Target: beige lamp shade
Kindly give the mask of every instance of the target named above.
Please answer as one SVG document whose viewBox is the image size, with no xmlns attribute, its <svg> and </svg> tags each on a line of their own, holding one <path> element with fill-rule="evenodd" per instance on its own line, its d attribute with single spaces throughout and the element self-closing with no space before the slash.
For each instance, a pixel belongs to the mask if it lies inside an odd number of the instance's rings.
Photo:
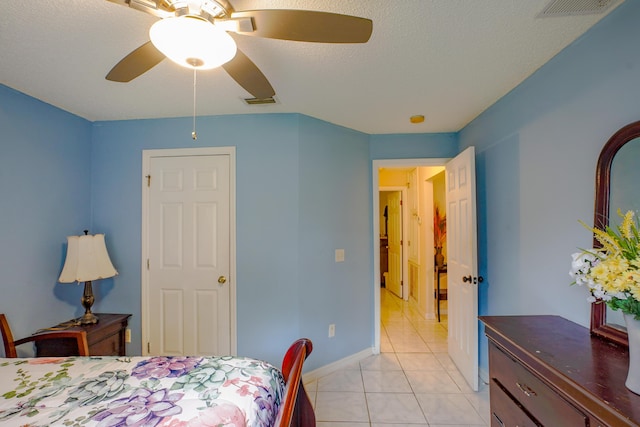
<svg viewBox="0 0 640 427">
<path fill-rule="evenodd" d="M 118 274 L 113 265 L 109 257 L 105 243 L 104 233 L 94 235 L 70 236 L 66 237 L 68 242 L 67 253 L 64 266 L 59 278 L 59 283 L 85 282 L 112 277 Z"/>
</svg>

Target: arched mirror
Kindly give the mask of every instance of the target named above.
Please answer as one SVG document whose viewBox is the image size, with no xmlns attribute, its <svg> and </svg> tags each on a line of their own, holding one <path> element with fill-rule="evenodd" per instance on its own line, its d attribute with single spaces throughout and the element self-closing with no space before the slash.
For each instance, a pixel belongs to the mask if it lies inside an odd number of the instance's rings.
<svg viewBox="0 0 640 427">
<path fill-rule="evenodd" d="M 599 157 L 596 170 L 596 182 L 594 226 L 600 228 L 610 225 L 618 225 L 620 219 L 616 212 L 620 209 L 623 213 L 630 209 L 640 213 L 640 186 L 636 183 L 640 182 L 640 120 L 622 128 L 613 135 L 604 146 Z M 621 313 L 610 309 L 603 303 L 593 303 L 591 313 L 591 333 L 622 345 L 628 346 L 628 339 L 623 318 Z M 599 243 L 594 238 L 594 247 L 599 247 Z"/>
</svg>

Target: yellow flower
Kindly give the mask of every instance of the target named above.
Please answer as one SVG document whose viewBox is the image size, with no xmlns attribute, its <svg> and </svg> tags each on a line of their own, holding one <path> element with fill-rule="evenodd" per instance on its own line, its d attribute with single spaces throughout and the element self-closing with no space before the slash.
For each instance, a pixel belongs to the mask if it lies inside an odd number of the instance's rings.
<svg viewBox="0 0 640 427">
<path fill-rule="evenodd" d="M 608 233 L 600 229 L 594 228 L 588 226 L 583 222 L 581 224 L 593 232 L 596 239 L 602 246 L 602 250 L 607 253 L 611 255 L 616 255 L 620 253 L 621 249 L 616 239 Z"/>
<path fill-rule="evenodd" d="M 619 225 L 600 229 L 587 226 L 583 221 L 579 222 L 592 232 L 600 247 L 583 252 L 577 256 L 573 255 L 572 267 L 570 274 L 577 284 L 585 284 L 589 287 L 591 294 L 587 299 L 593 302 L 604 301 L 611 309 L 620 310 L 627 314 L 633 314 L 640 320 L 640 223 L 633 211 L 627 211 L 624 215 L 618 210 L 621 221 Z"/>
<path fill-rule="evenodd" d="M 627 239 L 631 239 L 633 237 L 632 232 L 632 228 L 634 225 L 633 217 L 634 215 L 633 211 L 629 210 L 623 215 L 620 209 L 618 209 L 618 213 L 623 219 L 620 229 L 622 236 Z"/>
</svg>

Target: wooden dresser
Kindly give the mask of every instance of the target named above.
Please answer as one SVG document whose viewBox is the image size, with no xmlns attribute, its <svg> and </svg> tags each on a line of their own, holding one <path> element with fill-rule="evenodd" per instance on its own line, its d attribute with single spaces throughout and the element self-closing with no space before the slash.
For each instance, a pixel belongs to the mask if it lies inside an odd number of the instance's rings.
<svg viewBox="0 0 640 427">
<path fill-rule="evenodd" d="M 591 336 L 588 329 L 557 316 L 484 316 L 479 318 L 485 323 L 485 332 L 489 340 L 490 399 L 493 427 L 513 426 L 526 427 L 530 426 L 565 427 L 603 427 L 640 426 L 640 397 L 627 389 L 624 384 L 628 367 L 628 350 Z"/>
<path fill-rule="evenodd" d="M 128 321 L 130 314 L 115 314 L 95 313 L 99 320 L 95 325 L 74 326 L 64 329 L 69 331 L 82 330 L 86 331 L 90 356 L 126 356 L 125 340 Z M 47 340 L 36 343 L 36 353 L 37 357 L 50 356 L 65 356 L 77 354 L 75 351 L 75 344 L 69 340 Z M 52 328 L 57 329 L 59 325 Z"/>
</svg>

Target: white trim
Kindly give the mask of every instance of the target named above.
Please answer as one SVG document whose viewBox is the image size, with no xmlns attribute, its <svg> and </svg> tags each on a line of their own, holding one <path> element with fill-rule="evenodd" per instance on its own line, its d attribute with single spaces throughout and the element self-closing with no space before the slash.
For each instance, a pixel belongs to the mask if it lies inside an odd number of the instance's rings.
<svg viewBox="0 0 640 427">
<path fill-rule="evenodd" d="M 231 354 L 237 354 L 237 306 L 236 241 L 236 148 L 232 146 L 225 147 L 208 147 L 142 150 L 142 174 L 141 178 L 142 186 L 141 269 L 141 337 L 142 355 L 148 355 L 146 343 L 148 342 L 149 327 L 148 288 L 148 271 L 145 263 L 149 256 L 148 237 L 148 213 L 149 195 L 146 176 L 149 175 L 149 171 L 151 158 L 156 157 L 200 156 L 209 155 L 229 155 L 229 203 L 230 251 L 229 262 L 230 274 L 227 282 L 230 289 L 230 340 Z"/>
<path fill-rule="evenodd" d="M 379 208 L 379 168 L 387 167 L 438 166 L 444 166 L 449 159 L 447 158 L 417 158 L 415 159 L 388 159 L 372 160 L 372 181 L 373 203 L 372 207 L 373 217 L 373 237 L 372 241 L 374 258 L 373 290 L 374 294 L 374 343 L 372 349 L 374 354 L 380 354 L 380 285 L 379 281 L 380 271 L 379 237 L 380 233 Z"/>
<path fill-rule="evenodd" d="M 368 348 L 352 355 L 306 373 L 303 376 L 303 382 L 306 383 L 316 381 L 320 378 L 339 370 L 347 369 L 352 365 L 373 355 L 373 348 Z"/>
</svg>

